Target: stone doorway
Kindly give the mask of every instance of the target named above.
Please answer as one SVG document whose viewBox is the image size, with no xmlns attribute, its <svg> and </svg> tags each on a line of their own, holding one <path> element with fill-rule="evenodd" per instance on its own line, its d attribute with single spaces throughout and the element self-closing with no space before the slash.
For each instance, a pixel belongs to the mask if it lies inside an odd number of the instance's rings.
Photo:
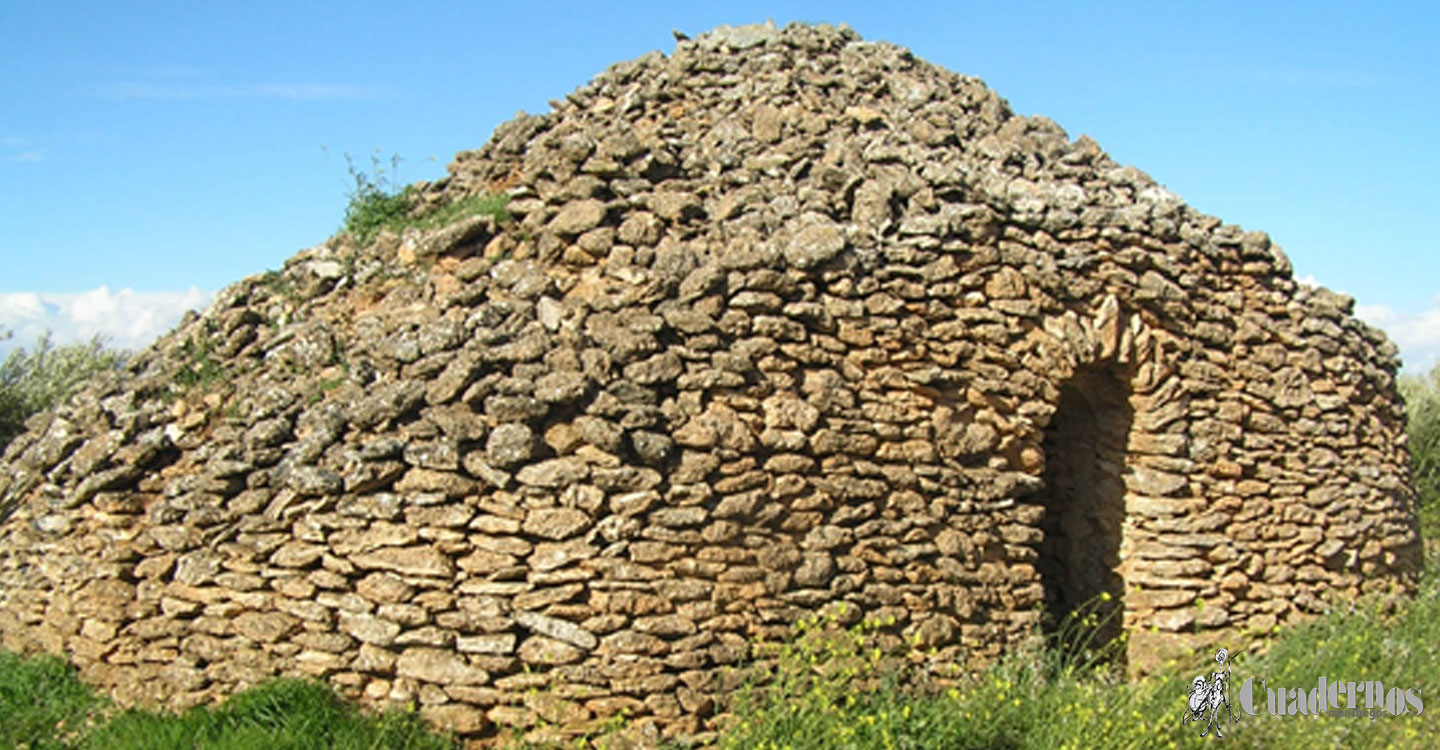
<svg viewBox="0 0 1440 750">
<path fill-rule="evenodd" d="M 1037 565 L 1045 593 L 1044 633 L 1064 649 L 1073 650 L 1116 645 L 1112 660 L 1124 661 L 1123 644 L 1114 643 L 1123 630 L 1124 582 L 1119 570 L 1125 507 L 1124 468 L 1132 416 L 1127 379 L 1112 367 L 1092 367 L 1080 370 L 1062 386 L 1058 406 L 1046 430 L 1043 445 L 1045 469 L 1039 500 L 1044 509 Z M 1091 624 L 1083 624 L 1089 614 L 1096 616 Z"/>
</svg>

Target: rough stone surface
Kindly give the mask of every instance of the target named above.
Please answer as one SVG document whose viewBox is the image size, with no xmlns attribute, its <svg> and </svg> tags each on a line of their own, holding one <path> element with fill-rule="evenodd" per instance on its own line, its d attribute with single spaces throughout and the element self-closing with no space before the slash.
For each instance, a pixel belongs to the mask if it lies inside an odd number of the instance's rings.
<svg viewBox="0 0 1440 750">
<path fill-rule="evenodd" d="M 1352 299 L 1298 282 L 1271 239 L 1198 213 L 1144 175 L 1042 117 L 1018 117 L 978 80 L 935 68 L 893 44 L 863 42 L 849 29 L 761 26 L 719 30 L 611 68 L 543 114 L 505 122 L 481 150 L 458 153 L 445 178 L 416 188 L 426 206 L 503 189 L 511 219 L 385 234 L 363 248 L 344 235 L 231 287 L 120 371 L 95 378 L 55 412 L 36 416 L 0 456 L 0 643 L 13 650 L 61 652 L 120 702 L 187 706 L 275 675 L 313 675 L 368 703 L 416 702 L 430 719 L 478 740 L 509 727 L 599 722 L 622 711 L 671 735 L 707 731 L 722 722 L 728 666 L 748 662 L 751 639 L 832 607 L 886 623 L 876 635 L 936 669 L 987 663 L 1090 595 L 1109 592 L 1137 666 L 1165 651 L 1299 620 L 1337 600 L 1416 583 L 1419 549 L 1393 344 L 1352 316 Z"/>
</svg>

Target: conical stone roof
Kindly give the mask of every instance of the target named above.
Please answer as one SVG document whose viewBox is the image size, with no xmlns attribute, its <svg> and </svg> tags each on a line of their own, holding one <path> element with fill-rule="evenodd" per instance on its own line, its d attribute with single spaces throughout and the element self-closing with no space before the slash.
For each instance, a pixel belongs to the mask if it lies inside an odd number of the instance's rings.
<svg viewBox="0 0 1440 750">
<path fill-rule="evenodd" d="M 815 612 L 880 622 L 881 642 L 958 671 L 986 662 L 1097 596 L 1131 636 L 1123 656 L 1139 666 L 1163 650 L 1324 612 L 1328 598 L 1414 582 L 1419 557 L 1393 345 L 1351 315 L 1353 300 L 1294 282 L 1288 260 L 1267 238 L 1198 213 L 1147 177 L 1041 117 L 1018 117 L 985 85 L 839 27 L 728 27 L 612 67 L 543 114 L 505 122 L 481 150 L 459 153 L 444 180 L 417 187 L 423 211 L 484 195 L 509 195 L 505 218 L 482 214 L 359 241 L 345 234 L 232 286 L 118 373 L 91 381 L 68 405 L 34 418 L 4 452 L 0 481 L 0 631 L 6 648 L 64 653 L 121 701 L 189 705 L 278 674 L 311 674 L 369 702 L 417 701 L 429 717 L 466 735 L 487 736 L 503 725 L 572 728 L 622 712 L 674 735 L 710 729 L 752 644 Z"/>
</svg>

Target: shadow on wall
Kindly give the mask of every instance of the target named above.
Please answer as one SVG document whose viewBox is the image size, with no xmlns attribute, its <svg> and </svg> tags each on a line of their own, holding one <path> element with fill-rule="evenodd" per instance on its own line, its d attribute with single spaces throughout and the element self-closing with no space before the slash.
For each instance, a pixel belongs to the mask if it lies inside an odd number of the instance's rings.
<svg viewBox="0 0 1440 750">
<path fill-rule="evenodd" d="M 1110 643 L 1122 633 L 1124 582 L 1119 572 L 1121 537 L 1125 511 L 1123 469 L 1133 413 L 1129 403 L 1128 378 L 1115 368 L 1096 366 L 1080 370 L 1062 386 L 1057 409 L 1046 430 L 1043 447 L 1046 458 L 1043 487 L 1037 499 L 1045 511 L 1041 524 L 1043 534 L 1037 564 L 1045 594 L 1044 634 L 1064 640 L 1089 639 L 1093 648 Z M 1108 594 L 1109 598 L 1096 604 L 1098 629 L 1065 627 L 1066 619 L 1088 602 Z M 1058 643 L 1067 648 L 1084 647 L 1085 643 Z"/>
</svg>

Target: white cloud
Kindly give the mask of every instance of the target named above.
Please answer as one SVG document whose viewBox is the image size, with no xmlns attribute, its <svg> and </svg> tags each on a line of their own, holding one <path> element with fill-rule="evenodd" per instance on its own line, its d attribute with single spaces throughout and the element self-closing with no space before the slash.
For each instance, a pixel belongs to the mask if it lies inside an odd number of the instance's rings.
<svg viewBox="0 0 1440 750">
<path fill-rule="evenodd" d="M 86 341 L 97 335 L 102 336 L 110 346 L 134 350 L 142 348 L 173 327 L 187 310 L 203 310 L 214 295 L 192 287 L 184 291 L 139 292 L 126 288 L 113 293 L 106 285 L 93 290 L 77 293 L 0 293 L 0 327 L 12 330 L 16 335 L 0 347 L 29 346 L 48 329 L 55 344 L 63 344 Z"/>
<path fill-rule="evenodd" d="M 29 163 L 37 163 L 45 160 L 48 152 L 46 148 L 34 144 L 25 138 L 11 135 L 0 137 L 0 161 L 6 162 Z"/>
<path fill-rule="evenodd" d="M 1373 88 L 1390 86 L 1399 82 L 1395 77 L 1377 74 L 1368 71 L 1347 69 L 1290 67 L 1269 67 L 1237 71 L 1237 78 L 1244 80 L 1248 79 L 1261 84 L 1280 85 L 1289 87 L 1308 86 L 1331 88 Z"/>
<path fill-rule="evenodd" d="M 375 98 L 385 93 L 381 89 L 343 84 L 290 83 L 286 84 L 186 84 L 143 82 L 122 82 L 107 87 L 104 93 L 110 97 L 125 100 L 204 100 L 227 99 L 279 99 L 299 101 L 347 100 Z"/>
<path fill-rule="evenodd" d="M 1436 296 L 1429 308 L 1418 312 L 1401 312 L 1383 304 L 1369 305 L 1356 305 L 1355 314 L 1367 322 L 1382 329 L 1401 349 L 1406 372 L 1415 373 L 1426 372 L 1440 363 L 1440 296 Z"/>
<path fill-rule="evenodd" d="M 265 84 L 245 87 L 246 92 L 254 96 L 300 100 L 322 100 L 370 98 L 379 95 L 379 90 L 349 85 L 317 84 Z"/>
</svg>

